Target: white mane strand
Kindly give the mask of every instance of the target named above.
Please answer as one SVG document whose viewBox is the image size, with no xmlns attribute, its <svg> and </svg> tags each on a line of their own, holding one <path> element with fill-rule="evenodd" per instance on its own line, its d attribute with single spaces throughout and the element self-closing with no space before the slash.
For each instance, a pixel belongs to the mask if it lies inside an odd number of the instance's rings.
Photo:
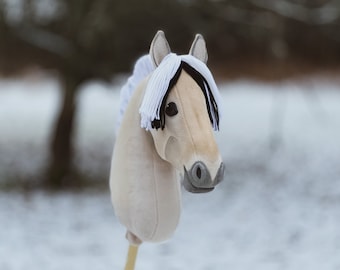
<svg viewBox="0 0 340 270">
<path fill-rule="evenodd" d="M 209 87 L 217 105 L 219 115 L 221 115 L 221 98 L 218 89 L 211 73 L 207 66 L 201 61 L 191 55 L 177 55 L 172 53 L 167 55 L 152 74 L 147 85 L 144 97 L 139 111 L 141 115 L 141 127 L 149 131 L 152 127 L 151 124 L 154 119 L 160 120 L 160 110 L 162 102 L 168 88 L 170 81 L 174 76 L 180 66 L 182 61 L 188 64 L 196 70 L 204 77 L 208 84 L 208 86 L 206 84 L 204 90 L 208 99 L 208 106 L 211 112 L 213 111 L 213 106 L 212 102 L 209 98 L 208 88 Z M 212 123 L 214 130 L 218 130 L 218 119 L 215 118 L 214 114 L 212 114 Z"/>
<path fill-rule="evenodd" d="M 148 54 L 141 57 L 136 61 L 132 75 L 131 75 L 121 89 L 120 96 L 120 106 L 119 113 L 117 121 L 117 131 L 120 125 L 127 106 L 136 88 L 140 82 L 155 70 L 155 68 L 152 62 L 151 58 L 149 54 Z"/>
</svg>

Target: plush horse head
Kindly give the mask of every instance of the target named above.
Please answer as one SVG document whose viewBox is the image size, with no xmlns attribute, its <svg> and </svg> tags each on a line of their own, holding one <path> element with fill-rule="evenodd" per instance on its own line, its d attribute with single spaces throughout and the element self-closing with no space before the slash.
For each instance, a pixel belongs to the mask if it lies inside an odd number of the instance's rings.
<svg viewBox="0 0 340 270">
<path fill-rule="evenodd" d="M 170 52 L 170 48 L 163 32 L 159 31 L 152 41 L 149 54 L 140 58 L 135 65 L 134 72 L 121 92 L 121 118 L 116 140 L 112 161 L 110 181 L 110 187 L 114 209 L 117 216 L 127 229 L 127 237 L 131 244 L 137 245 L 144 241 L 157 242 L 168 239 L 172 234 L 177 226 L 179 220 L 181 207 L 181 179 L 185 189 L 190 192 L 199 193 L 211 191 L 222 180 L 224 172 L 224 166 L 214 138 L 213 130 L 218 130 L 220 114 L 220 96 L 215 82 L 206 64 L 208 58 L 204 38 L 198 34 L 194 40 L 188 55 L 177 55 Z"/>
</svg>

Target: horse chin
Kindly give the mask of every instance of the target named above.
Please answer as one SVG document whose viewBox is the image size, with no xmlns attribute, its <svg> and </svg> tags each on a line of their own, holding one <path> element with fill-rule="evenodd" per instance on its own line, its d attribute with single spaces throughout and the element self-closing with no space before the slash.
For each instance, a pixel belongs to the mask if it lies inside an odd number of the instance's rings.
<svg viewBox="0 0 340 270">
<path fill-rule="evenodd" d="M 187 190 L 188 192 L 195 193 L 206 193 L 211 191 L 214 190 L 214 187 L 208 188 L 202 188 L 196 187 L 192 184 L 188 178 L 184 177 L 183 181 L 183 185 L 186 191 Z"/>
</svg>

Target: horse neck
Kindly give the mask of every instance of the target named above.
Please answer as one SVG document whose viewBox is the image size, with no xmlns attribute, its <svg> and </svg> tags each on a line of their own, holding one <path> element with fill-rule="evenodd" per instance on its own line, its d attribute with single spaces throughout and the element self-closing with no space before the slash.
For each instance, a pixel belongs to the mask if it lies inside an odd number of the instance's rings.
<svg viewBox="0 0 340 270">
<path fill-rule="evenodd" d="M 127 227 L 128 235 L 134 235 L 142 241 L 146 241 L 159 242 L 169 238 L 176 228 L 179 221 L 181 206 L 181 195 L 180 182 L 177 173 L 170 163 L 160 158 L 156 151 L 153 139 L 151 133 L 140 127 L 140 119 L 139 108 L 143 98 L 145 90 L 146 82 L 144 81 L 135 91 L 126 109 L 117 135 L 112 162 L 110 181 L 111 195 L 116 214 L 124 225 Z"/>
</svg>

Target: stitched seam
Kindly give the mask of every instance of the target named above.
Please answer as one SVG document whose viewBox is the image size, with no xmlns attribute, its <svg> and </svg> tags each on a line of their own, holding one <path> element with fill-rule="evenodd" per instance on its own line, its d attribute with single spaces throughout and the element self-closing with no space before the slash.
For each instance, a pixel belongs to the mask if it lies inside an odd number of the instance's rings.
<svg viewBox="0 0 340 270">
<path fill-rule="evenodd" d="M 154 192 L 155 204 L 154 210 L 155 210 L 156 219 L 156 223 L 154 227 L 154 229 L 150 236 L 150 239 L 153 239 L 156 233 L 157 229 L 159 225 L 159 221 L 158 206 L 158 199 L 157 194 L 158 196 L 157 189 L 157 182 L 155 178 L 155 154 L 154 150 L 152 154 L 153 162 L 153 182 L 155 186 Z"/>
</svg>

